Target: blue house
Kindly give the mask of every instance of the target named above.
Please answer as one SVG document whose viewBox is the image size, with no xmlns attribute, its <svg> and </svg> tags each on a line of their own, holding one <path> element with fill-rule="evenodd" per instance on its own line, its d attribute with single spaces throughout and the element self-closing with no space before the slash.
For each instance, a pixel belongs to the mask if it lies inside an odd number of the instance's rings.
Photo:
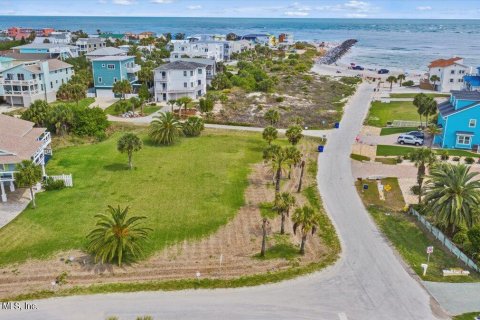
<svg viewBox="0 0 480 320">
<path fill-rule="evenodd" d="M 480 67 L 477 67 L 477 74 L 473 74 L 464 76 L 463 81 L 464 79 L 464 85 L 466 90 L 480 90 Z"/>
<path fill-rule="evenodd" d="M 136 86 L 138 78 L 137 74 L 141 69 L 139 65 L 135 64 L 135 56 L 106 56 L 103 57 L 92 59 L 92 66 L 95 91 L 97 97 L 114 97 L 112 90 L 114 83 L 118 81 L 127 80 L 132 84 L 132 87 Z"/>
<path fill-rule="evenodd" d="M 480 140 L 480 91 L 451 91 L 451 95 L 450 100 L 438 105 L 439 114 L 437 124 L 443 129 L 441 134 L 435 136 L 434 143 L 443 148 L 452 148 L 472 150 L 476 152 L 479 150 Z"/>
</svg>

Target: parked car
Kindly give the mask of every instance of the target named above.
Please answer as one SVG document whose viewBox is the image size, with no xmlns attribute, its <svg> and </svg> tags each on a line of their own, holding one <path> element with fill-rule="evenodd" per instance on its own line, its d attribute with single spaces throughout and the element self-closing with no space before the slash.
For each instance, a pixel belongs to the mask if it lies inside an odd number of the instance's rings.
<svg viewBox="0 0 480 320">
<path fill-rule="evenodd" d="M 388 74 L 389 72 L 389 70 L 387 69 L 380 69 L 379 71 L 378 69 L 378 74 Z"/>
<path fill-rule="evenodd" d="M 358 65 L 356 66 L 355 66 L 351 69 L 356 70 L 364 70 L 364 67 Z"/>
<path fill-rule="evenodd" d="M 421 131 L 411 131 L 406 133 L 407 135 L 411 135 L 421 139 L 424 139 L 424 133 Z"/>
<path fill-rule="evenodd" d="M 397 138 L 397 143 L 402 144 L 400 145 L 407 144 L 414 145 L 418 146 L 423 145 L 424 141 L 423 139 L 415 137 L 416 136 L 405 134 L 401 135 Z"/>
</svg>

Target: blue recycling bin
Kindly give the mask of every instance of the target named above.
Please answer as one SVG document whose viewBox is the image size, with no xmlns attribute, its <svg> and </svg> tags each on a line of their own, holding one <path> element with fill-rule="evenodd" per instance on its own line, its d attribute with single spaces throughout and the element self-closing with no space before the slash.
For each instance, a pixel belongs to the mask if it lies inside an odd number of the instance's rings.
<svg viewBox="0 0 480 320">
<path fill-rule="evenodd" d="M 334 124 L 334 128 L 338 129 L 339 127 L 339 122 L 337 122 Z"/>
<path fill-rule="evenodd" d="M 363 187 L 364 190 L 368 190 L 369 187 L 368 184 L 364 184 Z"/>
<path fill-rule="evenodd" d="M 317 152 L 323 152 L 324 150 L 324 146 L 323 145 L 319 145 L 317 150 L 319 151 Z"/>
</svg>

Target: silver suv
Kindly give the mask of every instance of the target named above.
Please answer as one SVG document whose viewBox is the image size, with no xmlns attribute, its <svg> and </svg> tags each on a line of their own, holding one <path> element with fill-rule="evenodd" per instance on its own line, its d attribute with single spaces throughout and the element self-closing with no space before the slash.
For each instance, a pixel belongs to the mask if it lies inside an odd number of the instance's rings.
<svg viewBox="0 0 480 320">
<path fill-rule="evenodd" d="M 413 136 L 414 135 L 403 134 L 398 137 L 397 142 L 402 145 L 405 144 L 415 145 L 418 146 L 423 145 L 424 141 L 423 139 Z"/>
</svg>

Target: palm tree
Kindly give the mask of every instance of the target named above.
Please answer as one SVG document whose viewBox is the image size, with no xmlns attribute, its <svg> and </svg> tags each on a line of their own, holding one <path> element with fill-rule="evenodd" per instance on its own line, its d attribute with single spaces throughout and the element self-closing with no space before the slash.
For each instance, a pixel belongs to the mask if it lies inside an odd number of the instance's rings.
<svg viewBox="0 0 480 320">
<path fill-rule="evenodd" d="M 133 152 L 135 152 L 141 150 L 143 145 L 142 140 L 136 135 L 132 133 L 125 133 L 119 140 L 117 144 L 117 150 L 122 153 L 127 153 L 128 157 L 129 168 L 132 169 L 133 167 L 132 160 Z"/>
<path fill-rule="evenodd" d="M 271 126 L 275 126 L 278 122 L 280 118 L 280 114 L 279 111 L 273 108 L 271 108 L 266 112 L 264 116 L 265 120 L 269 122 Z"/>
<path fill-rule="evenodd" d="M 301 191 L 303 179 L 304 174 L 305 162 L 303 159 L 300 165 L 301 170 L 300 175 L 299 182 L 297 190 L 297 193 L 300 193 Z"/>
<path fill-rule="evenodd" d="M 474 178 L 479 174 L 476 172 L 470 172 L 470 167 L 463 164 L 455 165 L 443 163 L 432 169 L 429 178 L 426 182 L 426 193 L 424 199 L 424 210 L 432 214 L 438 222 L 453 234 L 455 233 L 455 228 L 464 225 L 470 228 L 480 219 L 478 208 L 480 204 L 480 181 Z"/>
<path fill-rule="evenodd" d="M 84 98 L 86 97 L 86 89 L 84 85 L 78 83 L 74 83 L 74 84 L 69 85 L 68 89 L 70 92 L 69 96 L 76 102 L 77 107 L 78 107 L 79 101 Z"/>
<path fill-rule="evenodd" d="M 202 118 L 195 116 L 191 117 L 189 117 L 185 123 L 183 125 L 183 131 L 185 135 L 190 137 L 199 136 L 202 130 L 203 132 L 204 128 L 204 122 Z"/>
<path fill-rule="evenodd" d="M 177 100 L 173 99 L 169 100 L 168 100 L 167 104 L 171 106 L 171 113 L 175 112 L 174 111 L 173 108 L 174 106 L 177 102 Z"/>
<path fill-rule="evenodd" d="M 305 243 L 308 235 L 311 231 L 312 236 L 314 234 L 319 226 L 319 216 L 312 207 L 306 205 L 296 209 L 292 217 L 292 221 L 294 222 L 293 229 L 294 234 L 296 234 L 298 228 L 300 228 L 302 240 L 301 239 L 300 254 L 304 255 L 305 251 Z"/>
<path fill-rule="evenodd" d="M 268 159 L 267 159 L 270 163 L 271 169 L 274 173 L 275 181 L 275 192 L 276 194 L 280 192 L 280 183 L 282 176 L 282 172 L 286 171 L 290 166 L 291 161 L 287 153 L 286 148 L 277 147 L 279 148 L 270 148 L 271 150 Z"/>
<path fill-rule="evenodd" d="M 290 209 L 296 204 L 296 200 L 294 196 L 291 194 L 287 192 L 283 192 L 281 193 L 276 195 L 273 209 L 281 216 L 281 228 L 280 233 L 284 235 L 284 230 L 285 220 L 286 216 L 289 216 Z"/>
<path fill-rule="evenodd" d="M 262 135 L 264 140 L 266 140 L 270 146 L 273 140 L 277 139 L 278 135 L 278 132 L 276 128 L 272 126 L 267 126 L 263 131 Z"/>
<path fill-rule="evenodd" d="M 290 125 L 286 131 L 286 135 L 290 143 L 294 146 L 300 141 L 303 136 L 302 131 L 303 131 L 301 126 L 299 125 Z"/>
<path fill-rule="evenodd" d="M 265 256 L 266 249 L 267 231 L 267 227 L 269 223 L 268 217 L 266 215 L 262 215 L 262 240 L 260 256 L 263 257 Z"/>
<path fill-rule="evenodd" d="M 397 77 L 393 76 L 390 76 L 385 80 L 390 83 L 390 90 L 392 90 L 393 86 L 394 85 L 392 84 L 397 82 Z"/>
<path fill-rule="evenodd" d="M 430 124 L 425 130 L 424 128 L 425 133 L 426 133 L 432 137 L 432 143 L 430 144 L 430 148 L 432 148 L 434 141 L 435 136 L 440 134 L 442 133 L 442 129 L 435 124 Z"/>
<path fill-rule="evenodd" d="M 162 113 L 158 116 L 153 118 L 155 119 L 150 123 L 149 133 L 150 138 L 156 143 L 159 144 L 169 145 L 175 142 L 176 139 L 181 135 L 183 131 L 183 127 L 181 123 L 176 119 L 173 113 L 168 112 Z"/>
<path fill-rule="evenodd" d="M 399 74 L 397 77 L 398 82 L 399 80 L 399 85 L 402 86 L 402 82 L 404 81 L 406 77 L 405 74 Z"/>
<path fill-rule="evenodd" d="M 29 160 L 24 160 L 18 164 L 16 168 L 17 172 L 15 174 L 15 181 L 19 186 L 29 188 L 31 196 L 32 204 L 33 208 L 37 208 L 36 207 L 35 195 L 33 191 L 33 187 L 42 179 L 42 170 L 40 166 L 35 164 Z"/>
<path fill-rule="evenodd" d="M 132 92 L 132 88 L 131 84 L 128 80 L 124 79 L 125 80 L 118 81 L 114 83 L 112 90 L 115 94 L 121 94 L 123 99 L 125 99 L 125 95 Z"/>
<path fill-rule="evenodd" d="M 90 232 L 87 236 L 89 240 L 88 249 L 95 257 L 95 262 L 101 261 L 101 263 L 110 262 L 116 262 L 120 267 L 125 259 L 137 259 L 143 252 L 142 248 L 140 244 L 148 238 L 148 234 L 152 229 L 140 226 L 140 221 L 147 218 L 143 216 L 136 216 L 127 218 L 129 208 L 120 209 L 120 205 L 116 208 L 108 205 L 107 213 L 94 215 L 97 219 L 96 228 Z"/>
<path fill-rule="evenodd" d="M 291 177 L 292 165 L 295 166 L 296 166 L 301 163 L 302 157 L 302 153 L 294 146 L 290 146 L 285 148 L 286 155 L 289 160 L 289 166 L 288 179 L 292 178 Z"/>
<path fill-rule="evenodd" d="M 135 56 L 135 57 L 139 54 L 141 54 L 141 52 L 138 47 L 138 46 L 134 44 L 130 46 L 127 53 L 130 56 Z"/>
<path fill-rule="evenodd" d="M 185 111 L 186 113 L 189 104 L 193 101 L 192 98 L 185 96 L 186 97 L 182 97 L 178 99 L 177 100 L 177 105 L 178 103 L 181 107 L 183 105 Z M 179 115 L 180 117 L 180 112 Z"/>
<path fill-rule="evenodd" d="M 415 96 L 413 102 L 414 106 L 418 107 L 417 108 L 417 113 L 419 114 L 420 118 L 420 126 L 423 127 L 422 118 L 422 116 L 425 112 L 425 104 L 424 102 L 427 97 L 424 93 L 420 93 L 416 95 Z"/>
<path fill-rule="evenodd" d="M 426 171 L 426 168 L 432 166 L 437 160 L 435 152 L 433 150 L 426 148 L 417 148 L 409 154 L 409 158 L 415 165 L 418 168 L 417 173 L 417 182 L 419 187 L 418 202 L 419 203 L 421 202 L 422 192 L 423 183 Z"/>
<path fill-rule="evenodd" d="M 424 102 L 425 104 L 425 111 L 426 123 L 427 127 L 429 125 L 428 120 L 429 122 L 429 116 L 431 115 L 435 115 L 437 112 L 437 103 L 433 97 L 427 97 Z"/>
<path fill-rule="evenodd" d="M 432 82 L 433 82 L 433 87 L 435 91 L 436 89 L 436 83 L 441 80 L 437 75 L 432 75 L 429 80 Z"/>
<path fill-rule="evenodd" d="M 139 108 L 143 105 L 143 101 L 139 98 L 135 97 L 131 97 L 129 100 L 132 106 L 132 112 L 136 112 L 134 111 Z"/>
</svg>

